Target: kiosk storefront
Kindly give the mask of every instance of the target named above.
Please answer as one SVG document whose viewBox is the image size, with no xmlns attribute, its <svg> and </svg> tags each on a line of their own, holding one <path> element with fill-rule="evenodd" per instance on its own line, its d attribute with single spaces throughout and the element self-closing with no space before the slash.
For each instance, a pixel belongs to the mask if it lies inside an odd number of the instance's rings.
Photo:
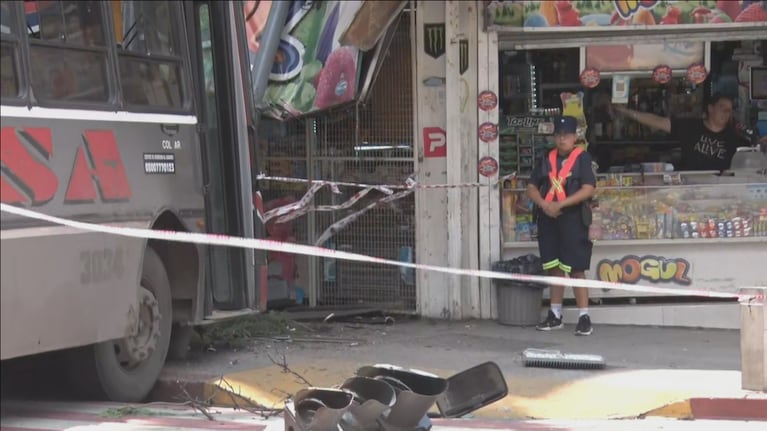
<svg viewBox="0 0 767 431">
<path fill-rule="evenodd" d="M 767 163 L 756 145 L 759 136 L 767 136 L 767 101 L 763 88 L 767 40 L 767 1 L 506 1 L 490 3 L 486 9 L 487 30 L 497 32 L 499 49 L 498 94 L 500 112 L 498 150 L 500 176 L 516 173 L 501 190 L 501 231 L 503 258 L 537 252 L 535 225 L 532 219 L 532 203 L 525 197 L 526 178 L 552 144 L 548 123 L 553 116 L 565 114 L 581 118 L 580 136 L 597 163 L 598 190 L 590 236 L 595 244 L 589 277 L 606 281 L 734 291 L 743 286 L 767 286 L 767 273 L 762 269 L 767 257 Z M 728 172 L 681 170 L 679 144 L 667 135 L 611 114 L 608 105 L 617 104 L 663 116 L 702 117 L 708 99 L 715 93 L 723 93 L 735 100 L 735 119 L 744 138 Z M 592 291 L 592 298 L 603 304 L 591 313 L 600 322 L 717 327 L 737 327 L 738 305 L 731 302 L 710 302 L 698 297 L 652 297 L 634 292 Z M 647 305 L 643 307 L 610 307 L 631 302 Z"/>
</svg>

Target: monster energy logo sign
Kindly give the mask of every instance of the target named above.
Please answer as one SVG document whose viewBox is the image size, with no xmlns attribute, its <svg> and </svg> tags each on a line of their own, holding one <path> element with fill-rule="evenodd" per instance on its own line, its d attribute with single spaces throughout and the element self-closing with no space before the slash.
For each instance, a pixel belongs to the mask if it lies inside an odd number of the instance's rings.
<svg viewBox="0 0 767 431">
<path fill-rule="evenodd" d="M 469 66 L 469 44 L 467 39 L 463 39 L 459 41 L 459 72 L 461 76 L 468 70 Z"/>
<path fill-rule="evenodd" d="M 444 22 L 439 24 L 424 24 L 424 50 L 426 54 L 436 59 L 445 54 L 445 26 Z"/>
</svg>

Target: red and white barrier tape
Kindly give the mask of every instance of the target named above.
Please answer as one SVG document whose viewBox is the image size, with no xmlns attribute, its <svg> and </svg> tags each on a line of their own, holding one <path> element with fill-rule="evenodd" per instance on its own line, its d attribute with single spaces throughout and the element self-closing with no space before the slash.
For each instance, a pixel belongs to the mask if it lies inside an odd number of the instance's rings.
<svg viewBox="0 0 767 431">
<path fill-rule="evenodd" d="M 300 200 L 268 211 L 264 211 L 260 192 L 256 192 L 254 205 L 256 210 L 256 215 L 264 224 L 275 218 L 277 223 L 284 223 L 295 219 L 313 211 L 336 211 L 350 208 L 371 191 L 377 190 L 387 195 L 348 215 L 327 228 L 314 244 L 320 245 L 371 209 L 409 195 L 413 191 L 417 189 L 436 189 L 459 188 L 494 186 L 513 175 L 508 175 L 488 183 L 437 184 L 431 185 L 420 185 L 416 183 L 412 176 L 407 179 L 404 185 L 375 185 L 369 184 L 285 177 L 267 176 L 259 173 L 256 180 L 309 184 L 308 190 Z M 333 194 L 340 194 L 339 186 L 363 188 L 343 204 L 313 206 L 309 205 L 317 192 L 326 185 L 331 187 Z M 404 190 L 401 192 L 394 194 L 392 190 Z"/>
<path fill-rule="evenodd" d="M 268 176 L 263 174 L 260 174 L 255 178 L 260 181 L 271 181 L 291 183 L 300 183 L 317 184 L 366 188 L 376 188 L 383 187 L 394 190 L 415 189 L 440 189 L 461 188 L 484 187 L 490 187 L 495 186 L 500 183 L 513 176 L 514 174 L 504 176 L 486 183 L 473 182 L 469 183 L 447 184 L 419 184 L 412 179 L 412 177 L 408 178 L 405 184 L 389 185 L 378 185 L 361 183 L 345 182 L 322 180 L 313 180 L 301 178 L 272 176 Z"/>
<path fill-rule="evenodd" d="M 636 292 L 722 298 L 737 298 L 742 302 L 749 302 L 753 300 L 764 301 L 765 294 L 747 294 L 694 289 L 671 288 L 606 282 L 595 280 L 562 278 L 558 277 L 504 273 L 485 270 L 471 270 L 397 261 L 312 246 L 258 239 L 235 237 L 217 234 L 205 234 L 109 226 L 80 222 L 52 216 L 2 203 L 0 203 L 0 210 L 7 213 L 60 225 L 68 226 L 77 229 L 143 239 L 153 239 L 209 245 L 215 245 L 264 250 L 387 265 L 459 275 L 530 282 L 548 285 L 562 285 L 594 289 L 612 289 Z M 765 286 L 749 286 L 742 289 L 767 291 Z"/>
<path fill-rule="evenodd" d="M 371 203 L 362 209 L 350 214 L 328 227 L 318 239 L 315 243 L 316 246 L 321 246 L 334 235 L 353 222 L 366 212 L 374 208 L 409 195 L 414 191 L 411 190 L 405 190 L 382 198 Z"/>
<path fill-rule="evenodd" d="M 311 211 L 333 211 L 347 209 L 351 207 L 371 191 L 377 190 L 387 195 L 392 195 L 394 191 L 384 186 L 371 186 L 357 192 L 348 200 L 342 204 L 311 206 L 309 205 L 317 192 L 328 184 L 334 194 L 342 194 L 335 183 L 312 183 L 308 190 L 301 199 L 295 202 L 263 212 L 263 202 L 255 202 L 258 218 L 265 223 L 276 217 L 276 223 L 285 223 L 301 216 Z M 256 199 L 261 198 L 260 192 L 258 192 Z"/>
</svg>

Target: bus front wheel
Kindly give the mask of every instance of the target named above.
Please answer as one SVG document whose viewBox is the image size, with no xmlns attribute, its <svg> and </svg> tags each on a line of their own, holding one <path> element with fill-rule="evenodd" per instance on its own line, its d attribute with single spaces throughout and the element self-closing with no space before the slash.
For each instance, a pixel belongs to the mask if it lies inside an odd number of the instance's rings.
<svg viewBox="0 0 767 431">
<path fill-rule="evenodd" d="M 83 348 L 78 352 L 75 365 L 79 370 L 75 374 L 80 381 L 78 386 L 86 390 L 88 395 L 120 402 L 139 402 L 144 400 L 151 391 L 161 372 L 168 352 L 171 338 L 172 316 L 172 300 L 169 280 L 164 264 L 155 251 L 148 247 L 145 252 L 139 295 L 138 331 L 135 335 L 118 340 L 107 341 Z"/>
</svg>

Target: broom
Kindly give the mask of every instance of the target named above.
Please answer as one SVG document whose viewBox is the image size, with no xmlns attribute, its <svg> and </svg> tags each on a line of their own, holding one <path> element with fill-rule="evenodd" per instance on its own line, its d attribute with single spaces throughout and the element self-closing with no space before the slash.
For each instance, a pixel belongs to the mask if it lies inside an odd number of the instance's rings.
<svg viewBox="0 0 767 431">
<path fill-rule="evenodd" d="M 605 368 L 605 362 L 603 357 L 598 355 L 582 354 L 564 354 L 556 350 L 548 350 L 527 348 L 523 353 L 523 357 L 524 365 L 528 367 L 558 368 L 571 369 L 601 369 Z"/>
</svg>

